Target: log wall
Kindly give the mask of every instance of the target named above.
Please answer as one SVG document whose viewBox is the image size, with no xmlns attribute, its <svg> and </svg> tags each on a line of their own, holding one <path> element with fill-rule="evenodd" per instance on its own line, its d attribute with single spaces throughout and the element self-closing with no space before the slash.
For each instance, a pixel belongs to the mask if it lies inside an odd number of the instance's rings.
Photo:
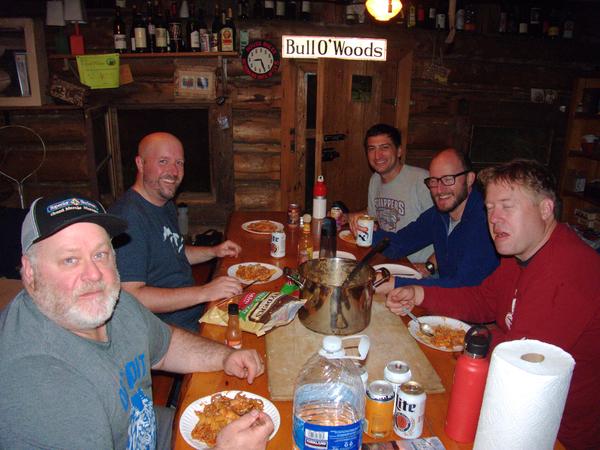
<svg viewBox="0 0 600 450">
<path fill-rule="evenodd" d="M 443 35 L 430 30 L 408 30 L 392 26 L 304 24 L 284 21 L 266 23 L 252 20 L 237 27 L 249 29 L 251 38 L 266 38 L 280 47 L 281 34 L 386 37 L 391 45 L 413 48 L 414 53 L 407 156 L 407 162 L 425 167 L 436 150 L 451 145 L 468 151 L 473 124 L 509 125 L 521 122 L 531 126 L 542 125 L 554 128 L 552 164 L 559 165 L 567 114 L 560 111 L 560 106 L 568 104 L 573 79 L 577 76 L 594 76 L 600 69 L 600 46 L 595 42 L 582 45 L 576 41 L 549 41 L 541 38 L 493 35 L 459 34 L 451 47 L 444 47 L 444 57 L 435 61 L 451 70 L 447 85 L 427 80 L 425 69 L 435 51 L 438 56 Z M 173 72 L 178 65 L 196 64 L 215 68 L 219 79 L 218 92 L 226 95 L 230 113 L 230 138 L 233 163 L 234 208 L 238 210 L 283 209 L 280 185 L 281 155 L 280 129 L 282 89 L 282 80 L 279 74 L 269 80 L 255 81 L 243 73 L 239 58 L 227 58 L 227 87 L 224 92 L 217 58 L 145 58 L 122 59 L 131 69 L 135 82 L 117 89 L 93 92 L 89 102 L 93 104 L 202 104 L 202 101 L 175 99 L 173 92 Z M 85 181 L 93 176 L 86 168 L 86 156 L 80 110 L 42 111 L 20 115 L 17 120 L 41 127 L 51 144 L 52 161 L 30 186 L 32 196 L 58 178 L 70 187 L 91 191 L 91 185 Z M 109 51 L 112 17 L 90 17 L 90 26 L 82 27 L 88 51 Z M 531 103 L 531 88 L 556 90 L 558 97 L 553 105 Z M 63 59 L 50 59 L 51 72 L 68 79 L 71 73 L 63 70 Z M 2 204 L 15 203 L 13 194 L 9 199 L 0 198 Z M 0 184 L 0 188 L 6 193 L 6 184 Z M 11 117 L 11 123 L 16 123 L 17 117 Z M 53 42 L 50 34 L 46 42 Z"/>
</svg>

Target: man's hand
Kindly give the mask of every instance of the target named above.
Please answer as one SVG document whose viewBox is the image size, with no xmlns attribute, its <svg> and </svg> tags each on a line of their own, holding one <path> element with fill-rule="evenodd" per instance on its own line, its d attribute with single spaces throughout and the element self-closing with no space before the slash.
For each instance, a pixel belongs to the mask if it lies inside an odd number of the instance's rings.
<svg viewBox="0 0 600 450">
<path fill-rule="evenodd" d="M 217 437 L 217 442 L 215 450 L 237 450 L 241 449 L 248 450 L 265 450 L 270 435 L 274 429 L 274 425 L 270 417 L 263 412 L 252 410 L 252 411 L 229 424 L 221 430 Z"/>
<path fill-rule="evenodd" d="M 391 312 L 398 315 L 403 316 L 415 306 L 417 306 L 421 304 L 424 298 L 424 291 L 422 287 L 412 285 L 410 286 L 402 287 L 391 290 L 388 294 L 386 300 L 386 305 Z"/>
<path fill-rule="evenodd" d="M 363 211 L 361 212 L 349 213 L 348 216 L 348 221 L 350 228 L 350 229 L 355 236 L 356 236 L 359 230 L 365 232 L 367 231 L 367 229 L 363 227 L 359 227 L 358 223 L 357 222 L 360 216 L 361 216 L 367 213 Z"/>
<path fill-rule="evenodd" d="M 200 287 L 202 294 L 203 301 L 212 301 L 231 297 L 240 294 L 242 291 L 242 285 L 238 279 L 226 276 L 221 276 Z"/>
<path fill-rule="evenodd" d="M 239 350 L 231 353 L 226 357 L 223 363 L 223 369 L 226 374 L 235 376 L 239 378 L 246 378 L 249 384 L 253 383 L 254 379 L 264 373 L 264 365 L 262 360 L 255 350 Z"/>
<path fill-rule="evenodd" d="M 226 240 L 226 241 L 214 247 L 215 257 L 237 257 L 242 250 L 241 246 L 234 242 L 230 240 Z"/>
</svg>

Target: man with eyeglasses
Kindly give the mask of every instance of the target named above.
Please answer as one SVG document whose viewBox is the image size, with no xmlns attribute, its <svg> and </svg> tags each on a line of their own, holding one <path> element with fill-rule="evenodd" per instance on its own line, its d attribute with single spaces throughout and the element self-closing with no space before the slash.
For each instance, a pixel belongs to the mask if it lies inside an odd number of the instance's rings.
<svg viewBox="0 0 600 450">
<path fill-rule="evenodd" d="M 437 265 L 434 272 L 439 276 L 429 277 L 419 280 L 395 277 L 378 288 L 378 292 L 386 293 L 393 288 L 410 284 L 415 285 L 452 287 L 477 285 L 498 266 L 498 258 L 487 229 L 487 222 L 482 195 L 474 185 L 476 178 L 467 156 L 455 149 L 450 148 L 437 152 L 430 164 L 430 176 L 424 180 L 435 206 L 427 210 L 414 221 L 396 233 L 376 231 L 373 240 L 377 242 L 385 237 L 390 237 L 390 245 L 384 253 L 388 258 L 397 259 L 433 243 Z"/>
<path fill-rule="evenodd" d="M 368 210 L 349 214 L 348 218 L 351 230 L 356 235 L 359 228 L 357 222 L 359 217 L 366 213 L 376 219 L 378 229 L 393 232 L 398 231 L 415 220 L 418 216 L 433 205 L 427 189 L 422 180 L 429 175 L 425 169 L 404 164 L 401 159 L 402 152 L 400 131 L 391 125 L 381 123 L 372 126 L 366 133 L 364 144 L 369 164 L 375 173 L 371 177 L 368 190 Z M 414 263 L 424 263 L 434 250 L 431 246 L 406 256 Z"/>
<path fill-rule="evenodd" d="M 479 179 L 484 188 L 489 232 L 502 259 L 498 268 L 477 286 L 447 289 L 437 287 L 405 286 L 392 291 L 387 295 L 386 306 L 395 314 L 404 315 L 415 306 L 420 306 L 430 313 L 452 317 L 473 323 L 495 322 L 492 347 L 502 342 L 526 339 L 535 339 L 555 345 L 570 353 L 576 362 L 558 434 L 559 441 L 569 450 L 583 450 L 600 449 L 600 276 L 600 256 L 564 224 L 558 222 L 556 183 L 550 171 L 538 162 L 530 160 L 514 160 L 495 167 L 489 167 L 479 173 Z M 511 404 L 502 404 L 503 408 L 510 408 Z"/>
</svg>

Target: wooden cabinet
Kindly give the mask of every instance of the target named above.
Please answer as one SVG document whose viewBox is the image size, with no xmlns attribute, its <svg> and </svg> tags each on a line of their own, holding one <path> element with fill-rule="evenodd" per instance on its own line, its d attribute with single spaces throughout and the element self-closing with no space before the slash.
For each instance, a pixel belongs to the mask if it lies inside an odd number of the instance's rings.
<svg viewBox="0 0 600 450">
<path fill-rule="evenodd" d="M 600 209 L 600 189 L 593 188 L 600 185 L 600 144 L 582 145 L 582 136 L 596 135 L 600 139 L 600 78 L 579 78 L 575 82 L 570 105 L 560 185 L 560 193 L 563 203 L 562 220 L 571 223 L 576 223 L 575 209 L 580 208 L 586 209 L 595 208 Z"/>
</svg>

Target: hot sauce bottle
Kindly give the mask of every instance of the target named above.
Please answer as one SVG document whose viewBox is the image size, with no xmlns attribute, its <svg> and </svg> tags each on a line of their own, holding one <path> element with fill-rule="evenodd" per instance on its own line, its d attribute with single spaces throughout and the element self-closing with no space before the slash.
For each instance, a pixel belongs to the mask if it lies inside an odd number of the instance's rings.
<svg viewBox="0 0 600 450">
<path fill-rule="evenodd" d="M 238 304 L 234 303 L 230 303 L 228 306 L 228 323 L 227 327 L 225 343 L 230 347 L 236 349 L 240 349 L 242 346 L 242 334 L 240 329 L 239 320 L 239 308 Z"/>
</svg>

